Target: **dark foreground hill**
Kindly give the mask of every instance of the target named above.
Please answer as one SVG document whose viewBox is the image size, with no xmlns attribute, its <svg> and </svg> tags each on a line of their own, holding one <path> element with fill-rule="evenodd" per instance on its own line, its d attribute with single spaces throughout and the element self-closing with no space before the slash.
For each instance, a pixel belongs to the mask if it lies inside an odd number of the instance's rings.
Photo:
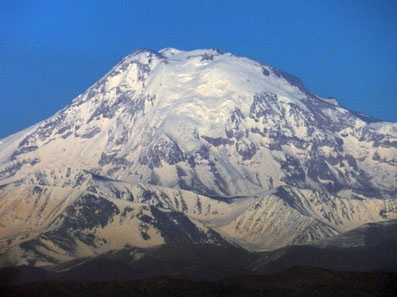
<svg viewBox="0 0 397 297">
<path fill-rule="evenodd" d="M 127 281 L 165 277 L 177 279 L 188 279 L 196 281 L 217 281 L 231 277 L 243 275 L 255 275 L 272 274 L 287 270 L 293 267 L 314 267 L 336 271 L 357 272 L 384 271 L 397 272 L 397 220 L 383 223 L 369 224 L 333 238 L 316 242 L 311 245 L 289 246 L 272 251 L 253 253 L 241 248 L 230 245 L 217 246 L 209 244 L 175 243 L 149 248 L 126 247 L 92 257 L 88 257 L 65 262 L 58 265 L 42 268 L 25 265 L 0 269 L 0 284 L 14 285 L 46 281 L 94 281 L 98 282 Z"/>
<path fill-rule="evenodd" d="M 154 296 L 251 296 L 374 296 L 392 296 L 397 290 L 397 273 L 393 272 L 343 272 L 307 267 L 294 267 L 276 274 L 259 276 L 239 276 L 211 282 L 169 278 L 165 277 L 153 278 L 146 280 L 102 282 L 78 281 L 69 282 L 57 281 L 46 281 L 29 284 L 1 287 L 2 297 L 21 296 L 83 296 L 110 297 L 121 296 L 125 297 L 132 296 L 136 297 L 141 296 L 149 297 Z"/>
</svg>

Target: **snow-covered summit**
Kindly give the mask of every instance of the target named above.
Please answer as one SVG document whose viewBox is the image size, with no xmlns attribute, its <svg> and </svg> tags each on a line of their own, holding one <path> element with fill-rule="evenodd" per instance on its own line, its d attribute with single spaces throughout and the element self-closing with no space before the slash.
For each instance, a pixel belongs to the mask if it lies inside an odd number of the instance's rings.
<svg viewBox="0 0 397 297">
<path fill-rule="evenodd" d="M 148 182 L 160 185 L 188 189 L 198 192 L 220 195 L 239 195 L 252 194 L 294 181 L 302 185 L 319 188 L 333 188 L 336 193 L 353 182 L 362 187 L 362 179 L 356 179 L 360 170 L 368 176 L 365 187 L 375 179 L 377 184 L 382 183 L 382 189 L 395 190 L 394 180 L 395 165 L 383 164 L 387 169 L 381 178 L 371 178 L 372 173 L 371 166 L 379 166 L 372 160 L 375 154 L 386 159 L 384 150 L 368 150 L 360 165 L 343 160 L 347 158 L 357 160 L 350 148 L 356 138 L 358 146 L 369 147 L 369 142 L 362 142 L 360 138 L 363 133 L 370 134 L 375 130 L 366 128 L 367 124 L 353 114 L 337 105 L 326 102 L 306 89 L 300 80 L 275 68 L 242 57 L 212 49 L 206 50 L 182 51 L 168 48 L 157 52 L 150 50 L 139 50 L 126 57 L 101 79 L 73 101 L 70 105 L 49 119 L 33 127 L 18 140 L 13 140 L 10 145 L 2 144 L 0 175 L 2 179 L 20 179 L 27 173 L 45 169 L 70 167 L 132 182 Z M 325 159 L 318 165 L 312 159 L 314 155 Z M 346 156 L 345 149 L 352 152 L 352 156 Z M 380 137 L 386 141 L 390 136 Z M 325 176 L 319 180 L 319 173 Z M 324 160 L 332 157 L 332 162 Z M 345 161 L 349 166 L 342 165 Z"/>
</svg>

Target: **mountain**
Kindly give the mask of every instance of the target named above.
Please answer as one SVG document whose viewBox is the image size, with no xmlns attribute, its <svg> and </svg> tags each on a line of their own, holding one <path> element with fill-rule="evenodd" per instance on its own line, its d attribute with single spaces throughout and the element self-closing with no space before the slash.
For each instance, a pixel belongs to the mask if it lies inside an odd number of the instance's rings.
<svg viewBox="0 0 397 297">
<path fill-rule="evenodd" d="M 167 277 L 180 280 L 186 279 L 198 281 L 218 281 L 237 276 L 252 275 L 268 275 L 277 279 L 277 274 L 300 267 L 304 271 L 311 267 L 307 272 L 311 272 L 310 278 L 315 278 L 319 268 L 326 269 L 334 273 L 345 272 L 365 272 L 372 271 L 397 272 L 397 220 L 385 222 L 367 224 L 332 239 L 326 239 L 305 245 L 289 246 L 266 252 L 249 252 L 243 249 L 231 246 L 220 246 L 211 244 L 173 243 L 147 248 L 125 247 L 119 250 L 112 251 L 95 256 L 64 262 L 46 269 L 28 266 L 11 267 L 0 269 L 0 285 L 14 286 L 27 283 L 50 281 L 68 282 L 72 281 L 81 282 L 117 282 Z"/>
<path fill-rule="evenodd" d="M 126 57 L 101 79 L 54 116 L 27 129 L 0 141 L 0 267 L 27 265 L 41 267 L 50 267 L 129 249 L 143 249 L 175 243 L 210 245 L 227 248 L 243 249 L 250 252 L 264 252 L 334 237 L 368 223 L 397 219 L 397 123 L 380 122 L 343 108 L 333 99 L 322 98 L 307 90 L 299 79 L 273 67 L 217 50 L 196 50 L 187 52 L 169 48 L 159 51 L 139 50 Z"/>
</svg>

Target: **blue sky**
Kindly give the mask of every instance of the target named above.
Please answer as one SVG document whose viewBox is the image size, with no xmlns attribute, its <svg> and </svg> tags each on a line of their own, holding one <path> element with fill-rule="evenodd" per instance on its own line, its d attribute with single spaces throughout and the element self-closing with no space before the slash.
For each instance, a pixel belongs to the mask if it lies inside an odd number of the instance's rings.
<svg viewBox="0 0 397 297">
<path fill-rule="evenodd" d="M 47 118 L 71 102 L 73 98 L 84 91 L 101 77 L 122 58 L 136 49 L 147 48 L 158 50 L 167 47 L 189 50 L 199 48 L 218 48 L 224 51 L 248 57 L 279 68 L 301 78 L 309 89 L 324 97 L 335 97 L 346 107 L 384 120 L 397 122 L 397 1 L 367 0 L 351 1 L 264 1 L 203 0 L 121 1 L 114 0 L 90 1 L 35 0 L 25 1 L 2 0 L 0 6 L 0 139 Z"/>
</svg>

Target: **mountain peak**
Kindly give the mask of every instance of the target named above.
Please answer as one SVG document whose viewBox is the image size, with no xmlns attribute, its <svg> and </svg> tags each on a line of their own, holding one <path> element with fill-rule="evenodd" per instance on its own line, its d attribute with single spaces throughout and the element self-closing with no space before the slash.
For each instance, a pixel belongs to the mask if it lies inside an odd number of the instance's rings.
<svg viewBox="0 0 397 297">
<path fill-rule="evenodd" d="M 207 57 L 209 59 L 215 55 L 220 55 L 224 54 L 223 52 L 218 49 L 198 49 L 190 51 L 185 51 L 173 48 L 166 48 L 161 50 L 158 52 L 169 58 L 173 58 L 177 57 L 179 59 L 186 59 L 199 56 L 203 58 Z"/>
<path fill-rule="evenodd" d="M 345 175 L 346 166 L 341 164 L 352 152 L 347 145 L 354 133 L 363 134 L 362 130 L 353 132 L 356 128 L 366 126 L 357 115 L 306 90 L 299 79 L 274 67 L 264 65 L 253 60 L 224 53 L 216 49 L 201 49 L 188 51 L 167 48 L 158 52 L 147 49 L 136 50 L 120 62 L 100 80 L 53 117 L 40 124 L 13 149 L 7 159 L 20 164 L 31 164 L 23 170 L 8 171 L 4 176 L 15 177 L 24 175 L 25 171 L 45 170 L 48 165 L 65 167 L 70 156 L 82 161 L 72 164 L 79 170 L 87 170 L 106 176 L 134 181 L 155 183 L 162 186 L 181 187 L 205 194 L 230 195 L 244 195 L 271 189 L 278 185 L 297 183 L 311 188 L 314 180 L 317 188 L 325 188 L 336 193 L 346 187 L 350 187 L 350 181 L 340 177 Z M 310 156 L 324 155 L 324 168 L 319 170 Z M 358 179 L 356 187 L 367 187 L 369 180 Z M 358 164 L 350 162 L 353 177 L 357 175 Z M 387 189 L 391 176 L 385 174 L 386 180 L 380 183 Z M 320 179 L 315 175 L 327 170 L 327 178 Z M 261 170 L 264 165 L 272 166 L 272 170 Z M 325 159 L 333 158 L 331 169 Z M 371 151 L 366 154 L 371 159 L 376 154 Z M 293 161 L 295 165 L 282 165 Z M 85 148 L 80 151 L 74 147 Z M 38 153 L 43 150 L 49 153 Z"/>
<path fill-rule="evenodd" d="M 301 80 L 276 68 L 214 49 L 184 51 L 168 48 L 158 52 L 145 49 L 136 51 L 125 58 L 69 105 L 48 119 L 1 141 L 0 168 L 0 229 L 5 235 L 3 242 L 10 242 L 10 248 L 17 246 L 27 258 L 37 254 L 36 249 L 50 251 L 46 261 L 53 258 L 57 261 L 65 255 L 84 256 L 119 248 L 126 245 L 144 247 L 173 242 L 209 242 L 217 244 L 232 242 L 249 250 L 263 250 L 330 237 L 366 223 L 396 218 L 397 137 L 395 124 L 385 123 L 369 124 L 351 111 L 319 97 L 305 88 Z M 20 225 L 10 228 L 9 224 L 21 218 Z M 25 238 L 17 228 L 28 230 Z M 65 239 L 60 244 L 58 230 Z"/>
</svg>

